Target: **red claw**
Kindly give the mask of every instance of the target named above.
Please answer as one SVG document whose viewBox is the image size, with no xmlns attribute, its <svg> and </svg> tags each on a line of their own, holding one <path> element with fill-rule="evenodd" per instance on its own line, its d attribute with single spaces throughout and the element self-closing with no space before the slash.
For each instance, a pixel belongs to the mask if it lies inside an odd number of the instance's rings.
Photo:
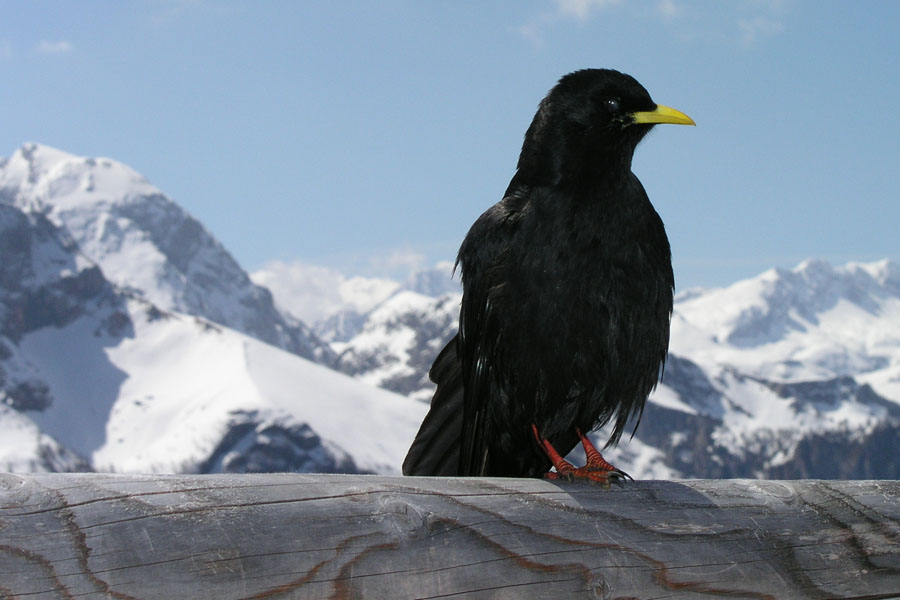
<svg viewBox="0 0 900 600">
<path fill-rule="evenodd" d="M 576 431 L 583 445 L 586 456 L 586 463 L 584 467 L 577 468 L 563 458 L 546 438 L 541 436 L 536 426 L 533 423 L 532 428 L 534 436 L 538 444 L 550 460 L 555 470 L 547 473 L 543 477 L 550 479 L 564 478 L 569 481 L 580 480 L 586 480 L 592 483 L 600 483 L 605 489 L 609 487 L 611 482 L 621 485 L 625 479 L 632 479 L 628 474 L 616 468 L 606 460 L 585 435 L 578 428 Z"/>
</svg>

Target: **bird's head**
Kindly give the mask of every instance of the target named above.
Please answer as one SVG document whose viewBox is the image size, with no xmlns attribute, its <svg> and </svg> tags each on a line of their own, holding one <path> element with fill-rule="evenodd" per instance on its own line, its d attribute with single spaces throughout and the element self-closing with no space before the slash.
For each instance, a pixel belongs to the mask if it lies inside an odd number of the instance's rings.
<svg viewBox="0 0 900 600">
<path fill-rule="evenodd" d="M 694 121 L 684 113 L 655 103 L 642 85 L 631 76 L 610 69 L 584 69 L 565 75 L 543 100 L 526 134 L 518 166 L 520 175 L 540 181 L 557 183 L 569 178 L 602 177 L 628 173 L 635 147 L 655 124 L 667 123 L 694 125 Z"/>
</svg>

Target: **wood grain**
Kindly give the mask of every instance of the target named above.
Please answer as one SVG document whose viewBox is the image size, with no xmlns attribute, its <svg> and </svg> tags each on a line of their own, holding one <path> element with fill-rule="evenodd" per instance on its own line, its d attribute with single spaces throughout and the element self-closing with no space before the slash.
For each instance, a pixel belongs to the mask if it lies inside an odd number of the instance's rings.
<svg viewBox="0 0 900 600">
<path fill-rule="evenodd" d="M 900 597 L 900 481 L 768 481 L 746 480 L 640 481 L 608 490 L 588 484 L 515 479 L 437 478 L 285 474 L 212 476 L 75 474 L 0 475 L 0 599 L 175 599 L 390 598 L 842 598 L 875 599 Z"/>
</svg>

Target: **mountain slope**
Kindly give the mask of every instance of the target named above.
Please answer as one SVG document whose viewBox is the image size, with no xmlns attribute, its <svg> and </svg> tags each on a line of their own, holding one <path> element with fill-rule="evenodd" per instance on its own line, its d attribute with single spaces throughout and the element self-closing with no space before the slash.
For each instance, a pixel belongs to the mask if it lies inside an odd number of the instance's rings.
<svg viewBox="0 0 900 600">
<path fill-rule="evenodd" d="M 412 291 L 401 291 L 390 297 L 366 315 L 358 332 L 349 342 L 332 344 L 339 355 L 333 365 L 337 370 L 356 377 L 366 383 L 423 400 L 429 400 L 434 387 L 426 376 L 431 364 L 438 352 L 456 332 L 460 298 L 458 294 L 447 294 L 434 299 Z"/>
<path fill-rule="evenodd" d="M 83 472 L 91 470 L 90 465 L 79 456 L 65 448 L 58 442 L 41 431 L 37 425 L 24 414 L 10 407 L 0 404 L 0 470 L 4 472 Z"/>
<path fill-rule="evenodd" d="M 878 371 L 900 366 L 897 351 L 900 347 L 900 265 L 887 261 L 865 264 L 854 263 L 835 268 L 822 261 L 806 261 L 792 271 L 774 269 L 731 286 L 679 299 L 672 326 L 672 351 L 706 363 L 726 363 L 759 376 L 788 381 L 848 375 L 871 375 Z M 900 387 L 886 385 L 880 391 L 900 399 Z"/>
<path fill-rule="evenodd" d="M 124 305 L 129 324 L 124 335 L 97 331 L 100 315 L 86 315 L 63 327 L 44 327 L 25 336 L 19 344 L 21 352 L 47 386 L 54 403 L 41 410 L 27 413 L 42 430 L 85 458 L 98 470 L 137 472 L 190 472 L 243 471 L 255 463 L 258 470 L 293 470 L 395 473 L 425 411 L 412 401 L 363 384 L 267 344 L 196 317 L 163 312 L 141 300 L 127 300 Z"/>
</svg>

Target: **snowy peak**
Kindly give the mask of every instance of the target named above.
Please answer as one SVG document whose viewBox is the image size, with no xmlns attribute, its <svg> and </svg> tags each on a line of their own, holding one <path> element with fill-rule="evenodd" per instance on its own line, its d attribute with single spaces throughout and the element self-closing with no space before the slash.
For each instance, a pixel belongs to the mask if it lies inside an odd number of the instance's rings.
<svg viewBox="0 0 900 600">
<path fill-rule="evenodd" d="M 132 195 L 144 195 L 162 193 L 142 176 L 122 163 L 106 158 L 89 158 L 76 156 L 47 146 L 29 143 L 19 148 L 3 166 L 0 172 L 0 188 L 18 189 L 20 193 L 19 200 L 24 203 L 47 201 L 55 210 L 70 210 L 81 204 L 122 201 Z"/>
<path fill-rule="evenodd" d="M 894 295 L 900 296 L 900 263 L 886 259 L 870 263 L 849 263 L 846 268 L 860 269 L 867 273 L 881 286 Z"/>
<path fill-rule="evenodd" d="M 895 350 L 900 344 L 900 268 L 895 262 L 853 263 L 836 268 L 822 261 L 809 260 L 791 270 L 773 269 L 725 288 L 692 293 L 676 302 L 670 351 L 709 364 L 724 362 L 756 375 L 785 380 L 813 379 L 871 372 L 900 362 Z M 893 390 L 881 389 L 890 397 L 896 395 Z"/>
<path fill-rule="evenodd" d="M 68 230 L 84 254 L 101 266 L 107 278 L 120 287 L 130 288 L 164 309 L 198 313 L 211 307 L 198 306 L 193 284 L 205 267 L 215 267 L 217 278 L 224 278 L 230 283 L 246 284 L 248 280 L 237 264 L 199 223 L 130 168 L 112 160 L 77 157 L 43 146 L 28 144 L 16 152 L 0 174 L 0 185 L 16 192 L 15 203 L 24 210 L 43 212 L 57 226 Z M 217 291 L 223 287 L 220 283 L 208 291 Z M 215 256 L 215 265 L 210 259 Z"/>
<path fill-rule="evenodd" d="M 104 277 L 115 285 L 166 310 L 195 315 L 230 327 L 303 356 L 320 360 L 331 360 L 332 352 L 301 323 L 290 321 L 278 312 L 268 290 L 254 284 L 229 253 L 200 223 L 131 168 L 110 159 L 77 157 L 45 146 L 27 143 L 0 167 L 0 199 L 30 213 L 41 214 L 72 239 L 81 254 L 102 269 Z"/>
</svg>

